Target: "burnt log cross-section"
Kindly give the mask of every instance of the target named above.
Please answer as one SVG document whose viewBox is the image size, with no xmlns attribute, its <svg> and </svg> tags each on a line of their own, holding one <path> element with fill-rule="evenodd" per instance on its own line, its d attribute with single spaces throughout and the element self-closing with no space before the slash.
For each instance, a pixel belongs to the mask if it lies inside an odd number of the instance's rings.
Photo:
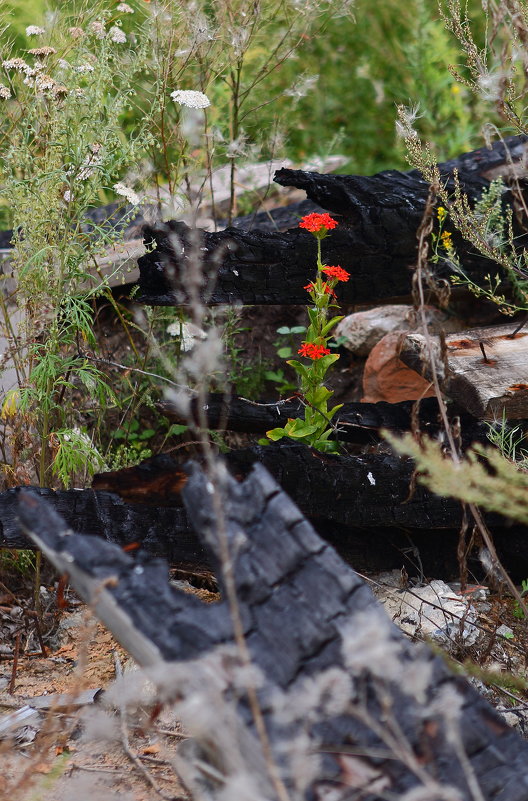
<svg viewBox="0 0 528 801">
<path fill-rule="evenodd" d="M 516 333 L 513 323 L 505 325 L 484 327 L 449 335 L 445 339 L 445 355 L 440 359 L 438 342 L 433 350 L 434 357 L 437 361 L 437 370 L 442 371 L 446 365 L 445 385 L 446 393 L 471 414 L 489 420 L 501 420 L 504 415 L 507 419 L 524 420 L 528 414 L 528 332 L 524 328 Z M 403 336 L 400 357 L 404 363 L 428 378 L 431 374 L 426 338 L 418 332 Z"/>
<path fill-rule="evenodd" d="M 176 700 L 191 737 L 180 750 L 178 766 L 186 785 L 198 798 L 235 798 L 243 782 L 247 798 L 315 801 L 330 797 L 336 801 L 377 801 L 381 798 L 456 798 L 462 801 L 528 801 L 528 745 L 465 680 L 454 674 L 425 646 L 413 645 L 394 627 L 361 579 L 316 534 L 300 512 L 261 465 L 239 484 L 220 467 L 208 476 L 195 466 L 183 491 L 187 513 L 215 568 L 223 600 L 209 606 L 169 585 L 166 566 L 160 559 L 138 563 L 114 545 L 74 533 L 45 501 L 28 491 L 20 495 L 20 518 L 23 528 L 60 572 L 67 572 L 75 589 L 156 684 L 166 701 Z M 226 550 L 231 570 L 226 569 Z"/>
<path fill-rule="evenodd" d="M 368 177 L 349 175 L 328 175 L 284 169 L 276 172 L 275 181 L 282 185 L 305 189 L 311 204 L 295 208 L 290 218 L 281 209 L 280 218 L 291 230 L 244 230 L 236 226 L 217 233 L 196 233 L 177 221 L 145 227 L 145 242 L 152 250 L 139 259 L 140 287 L 138 299 L 150 305 L 177 305 L 187 302 L 186 279 L 190 263 L 201 261 L 204 268 L 204 296 L 209 304 L 305 304 L 307 297 L 303 287 L 314 278 L 316 259 L 316 241 L 310 233 L 298 228 L 298 218 L 309 211 L 330 211 L 340 224 L 322 244 L 323 258 L 327 264 L 338 264 L 350 273 L 350 280 L 338 287 L 338 298 L 341 303 L 375 303 L 409 295 L 411 290 L 412 267 L 416 260 L 417 241 L 416 234 L 422 218 L 429 187 L 418 171 L 402 172 L 391 170 Z M 527 136 L 517 136 L 495 144 L 491 149 L 481 148 L 439 165 L 441 176 L 449 192 L 454 190 L 454 170 L 458 171 L 461 188 L 472 202 L 478 199 L 494 177 L 502 174 L 507 178 L 513 164 L 520 163 L 525 155 Z M 477 282 L 497 266 L 477 254 L 474 247 L 455 234 L 453 240 L 466 273 Z M 436 267 L 439 275 L 449 277 L 452 271 L 450 265 L 441 263 Z M 513 204 L 513 193 L 504 194 L 504 204 Z M 255 223 L 263 223 L 258 214 Z M 521 236 L 518 240 L 521 247 L 524 241 Z"/>
</svg>

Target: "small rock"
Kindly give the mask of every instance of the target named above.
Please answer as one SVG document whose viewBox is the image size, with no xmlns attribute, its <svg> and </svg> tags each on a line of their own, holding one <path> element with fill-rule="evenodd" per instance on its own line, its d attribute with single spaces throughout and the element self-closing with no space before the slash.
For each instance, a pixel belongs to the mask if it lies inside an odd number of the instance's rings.
<svg viewBox="0 0 528 801">
<path fill-rule="evenodd" d="M 479 629 L 474 625 L 477 615 L 474 606 L 461 596 L 455 593 L 451 587 L 441 580 L 434 580 L 425 586 L 397 592 L 389 584 L 376 588 L 376 595 L 393 621 L 406 633 L 412 636 L 427 636 L 444 645 L 461 640 L 466 646 L 473 645 L 479 637 Z"/>
<path fill-rule="evenodd" d="M 356 312 L 345 317 L 338 325 L 336 329 L 336 336 L 347 338 L 342 344 L 358 356 L 367 356 L 375 345 L 387 334 L 396 330 L 401 331 L 408 331 L 416 328 L 416 313 L 413 306 L 396 304 L 392 305 L 380 306 L 368 310 Z M 432 329 L 435 330 L 446 323 L 446 315 L 433 307 L 426 307 L 427 320 Z"/>
<path fill-rule="evenodd" d="M 365 365 L 363 377 L 363 389 L 364 395 L 361 402 L 370 403 L 376 403 L 380 401 L 395 403 L 406 400 L 414 400 L 434 396 L 434 391 L 431 386 L 430 382 L 408 367 L 399 359 L 400 346 L 404 332 L 397 331 L 384 336 L 372 350 Z"/>
<path fill-rule="evenodd" d="M 507 639 L 514 639 L 514 634 L 513 629 L 503 624 L 496 629 L 496 634 Z"/>
</svg>

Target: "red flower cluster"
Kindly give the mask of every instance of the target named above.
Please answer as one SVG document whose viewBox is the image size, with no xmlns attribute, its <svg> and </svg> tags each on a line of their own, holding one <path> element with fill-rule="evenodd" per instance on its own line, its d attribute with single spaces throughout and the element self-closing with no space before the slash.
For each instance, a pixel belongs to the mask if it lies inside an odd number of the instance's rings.
<svg viewBox="0 0 528 801">
<path fill-rule="evenodd" d="M 327 213 L 313 213 L 303 217 L 299 223 L 299 227 L 303 228 L 313 233 L 317 233 L 323 229 L 330 230 L 336 227 L 339 224 Z"/>
<path fill-rule="evenodd" d="M 334 297 L 336 297 L 334 290 L 325 282 L 323 282 L 322 287 L 323 291 L 327 294 L 331 295 Z M 314 291 L 316 287 L 315 286 L 314 282 L 311 282 L 303 288 L 309 292 Z"/>
<path fill-rule="evenodd" d="M 319 359 L 326 355 L 330 354 L 330 350 L 326 348 L 322 345 L 318 345 L 313 343 L 303 343 L 301 347 L 298 351 L 298 354 L 315 360 Z"/>
<path fill-rule="evenodd" d="M 346 282 L 350 279 L 350 274 L 339 266 L 323 266 L 321 271 L 332 278 L 335 278 L 339 281 Z"/>
</svg>

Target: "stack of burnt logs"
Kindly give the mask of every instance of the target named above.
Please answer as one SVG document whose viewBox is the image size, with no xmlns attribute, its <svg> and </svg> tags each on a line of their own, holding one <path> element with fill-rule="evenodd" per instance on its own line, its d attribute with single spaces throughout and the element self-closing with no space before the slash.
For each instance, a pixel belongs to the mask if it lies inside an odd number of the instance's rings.
<svg viewBox="0 0 528 801">
<path fill-rule="evenodd" d="M 528 800 L 527 746 L 465 681 L 455 677 L 428 649 L 411 647 L 388 621 L 359 577 L 336 553 L 332 545 L 358 570 L 400 567 L 434 576 L 456 570 L 456 544 L 464 513 L 458 502 L 435 495 L 414 482 L 413 465 L 384 446 L 381 431 L 405 432 L 417 425 L 425 434 L 442 439 L 437 402 L 432 397 L 413 410 L 413 404 L 345 404 L 336 418 L 336 436 L 347 444 L 348 455 L 325 455 L 293 443 L 250 447 L 229 452 L 210 474 L 165 454 L 131 469 L 97 475 L 91 490 L 55 492 L 49 490 L 9 491 L 0 498 L 3 544 L 22 548 L 30 539 L 62 571 L 136 660 L 160 678 L 167 695 L 225 710 L 206 731 L 203 722 L 182 752 L 186 784 L 200 798 L 224 798 L 244 794 L 253 798 L 304 799 L 489 799 Z M 202 233 L 200 245 L 208 275 L 215 273 L 215 284 L 203 288 L 210 304 L 305 304 L 306 265 L 315 264 L 315 239 L 297 227 L 298 215 L 329 210 L 341 224 L 323 244 L 323 258 L 350 271 L 352 280 L 339 289 L 341 302 L 374 304 L 410 295 L 417 234 L 429 189 L 418 173 L 385 172 L 372 177 L 319 175 L 283 169 L 276 174 L 276 182 L 306 190 L 308 201 L 248 220 L 219 233 Z M 181 223 L 173 222 L 145 229 L 149 253 L 140 259 L 140 299 L 145 303 L 167 305 L 187 303 L 185 275 L 195 235 Z M 209 426 L 258 434 L 304 412 L 299 399 L 263 405 L 236 398 L 210 396 L 204 409 L 191 410 L 198 417 L 206 413 Z M 523 159 L 527 138 L 518 137 L 440 165 L 443 180 L 452 187 L 454 169 L 469 199 L 477 199 L 492 179 Z M 208 607 L 169 584 L 162 555 L 192 576 L 209 569 L 216 577 L 223 601 Z M 528 553 L 523 532 L 499 516 L 489 516 L 502 558 L 522 576 L 528 573 Z M 449 407 L 459 423 L 463 445 L 486 440 L 487 427 L 473 408 Z M 461 239 L 455 244 L 469 274 L 480 281 L 491 266 Z M 122 547 L 133 543 L 141 547 L 127 554 Z M 504 203 L 513 203 L 513 194 L 504 193 Z M 177 416 L 167 404 L 163 412 Z"/>
</svg>

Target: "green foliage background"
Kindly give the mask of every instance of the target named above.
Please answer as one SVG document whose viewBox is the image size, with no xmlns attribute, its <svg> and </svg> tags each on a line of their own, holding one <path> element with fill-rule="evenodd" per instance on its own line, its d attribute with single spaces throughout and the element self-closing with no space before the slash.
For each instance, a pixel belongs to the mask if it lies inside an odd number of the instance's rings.
<svg viewBox="0 0 528 801">
<path fill-rule="evenodd" d="M 319 32 L 306 40 L 300 50 L 255 93 L 255 107 L 277 94 L 277 100 L 251 114 L 244 125 L 251 139 L 260 140 L 263 131 L 272 131 L 277 124 L 284 128 L 286 155 L 300 162 L 312 156 L 338 152 L 346 155 L 349 161 L 344 171 L 368 174 L 387 168 L 407 168 L 403 147 L 395 133 L 396 104 L 417 106 L 419 118 L 417 126 L 423 139 L 434 142 L 440 160 L 481 145 L 480 129 L 483 123 L 490 120 L 490 110 L 468 89 L 456 83 L 449 71 L 449 65 L 458 65 L 460 55 L 456 42 L 445 29 L 436 4 L 430 0 L 384 0 L 374 3 L 369 0 L 357 0 L 351 13 L 333 20 L 330 13 L 322 14 Z M 26 24 L 42 24 L 46 11 L 55 8 L 75 12 L 76 0 L 3 0 L 2 10 L 7 12 L 17 47 L 27 47 L 24 32 Z M 282 93 L 304 75 L 311 76 L 318 74 L 319 78 L 314 88 L 300 101 Z M 469 14 L 477 31 L 483 33 L 484 17 L 479 0 L 469 0 Z M 139 13 L 144 7 L 144 0 L 130 0 Z M 329 1 L 328 6 L 339 9 L 340 0 Z"/>
</svg>

